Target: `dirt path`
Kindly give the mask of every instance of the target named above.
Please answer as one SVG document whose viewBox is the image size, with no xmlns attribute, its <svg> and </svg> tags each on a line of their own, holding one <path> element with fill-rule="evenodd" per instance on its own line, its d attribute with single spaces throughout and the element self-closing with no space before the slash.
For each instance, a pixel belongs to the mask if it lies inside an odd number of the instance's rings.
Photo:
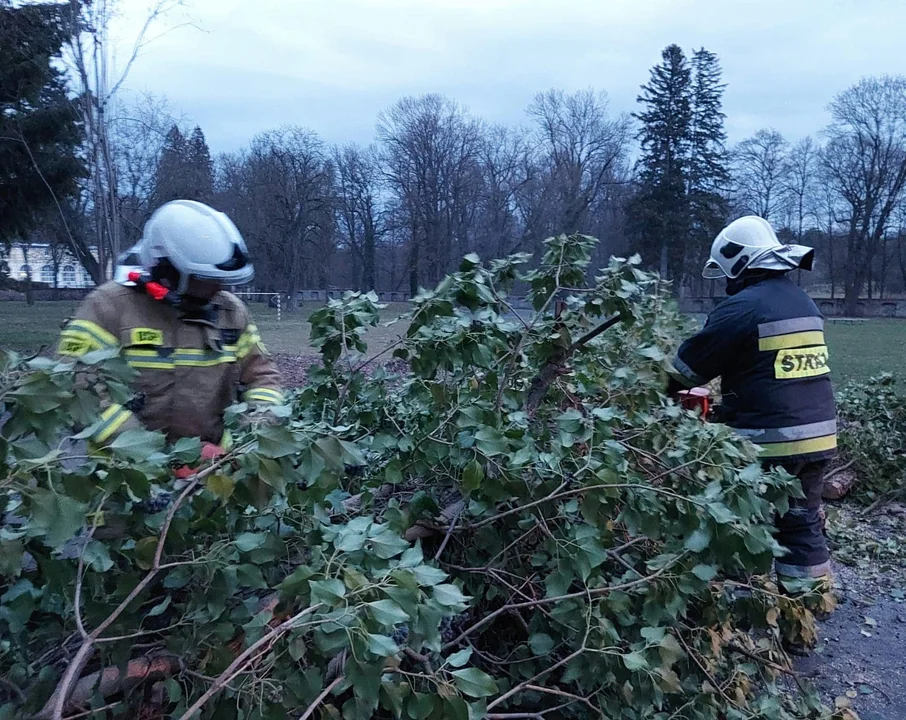
<svg viewBox="0 0 906 720">
<path fill-rule="evenodd" d="M 850 506 L 838 506 L 830 521 L 830 532 L 837 561 L 835 571 L 841 602 L 836 612 L 821 625 L 821 645 L 813 655 L 798 662 L 797 667 L 816 687 L 829 705 L 847 701 L 863 720 L 906 720 L 906 572 L 906 508 L 895 505 L 878 515 L 862 520 Z"/>
</svg>

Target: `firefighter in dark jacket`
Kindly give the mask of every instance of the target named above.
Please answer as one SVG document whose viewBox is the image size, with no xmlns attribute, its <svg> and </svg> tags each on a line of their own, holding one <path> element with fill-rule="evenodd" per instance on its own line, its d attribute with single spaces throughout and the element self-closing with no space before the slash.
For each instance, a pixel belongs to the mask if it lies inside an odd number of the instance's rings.
<svg viewBox="0 0 906 720">
<path fill-rule="evenodd" d="M 719 376 L 721 380 L 721 420 L 760 447 L 764 467 L 780 466 L 800 480 L 806 498 L 794 501 L 788 513 L 776 520 L 778 541 L 788 552 L 775 563 L 779 584 L 788 591 L 830 589 L 831 571 L 821 512 L 821 499 L 826 466 L 836 452 L 836 413 L 822 316 L 812 299 L 786 276 L 792 269 L 811 270 L 814 250 L 800 245 L 782 245 L 768 221 L 751 215 L 734 221 L 715 238 L 703 275 L 707 278 L 726 277 L 728 297 L 711 312 L 703 329 L 681 345 L 672 363 L 670 392 L 703 385 Z"/>
</svg>

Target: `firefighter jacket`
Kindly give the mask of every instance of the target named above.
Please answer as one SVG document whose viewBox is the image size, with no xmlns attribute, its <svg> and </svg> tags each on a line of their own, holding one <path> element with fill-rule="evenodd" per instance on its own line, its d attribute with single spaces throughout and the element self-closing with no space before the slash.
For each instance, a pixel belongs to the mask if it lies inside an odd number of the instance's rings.
<svg viewBox="0 0 906 720">
<path fill-rule="evenodd" d="M 94 443 L 104 443 L 122 430 L 139 427 L 164 432 L 171 441 L 183 437 L 200 437 L 203 441 L 219 444 L 225 443 L 223 415 L 226 408 L 240 399 L 239 388 L 245 388 L 241 399 L 254 404 L 281 404 L 283 400 L 279 373 L 268 356 L 246 306 L 232 294 L 220 291 L 212 300 L 207 313 L 202 316 L 188 318 L 177 308 L 157 301 L 136 289 L 110 282 L 93 291 L 79 308 L 75 316 L 63 329 L 58 350 L 60 355 L 77 358 L 89 352 L 115 348 L 138 374 L 133 386 L 136 395 L 127 407 L 107 402 L 93 437 Z"/>
<path fill-rule="evenodd" d="M 837 443 L 835 402 L 831 383 L 823 317 L 811 298 L 783 274 L 751 284 L 720 303 L 709 316 L 703 329 L 681 345 L 673 362 L 673 376 L 688 386 L 702 385 L 720 375 L 724 421 L 762 448 L 762 458 L 818 460 L 834 456 Z"/>
</svg>

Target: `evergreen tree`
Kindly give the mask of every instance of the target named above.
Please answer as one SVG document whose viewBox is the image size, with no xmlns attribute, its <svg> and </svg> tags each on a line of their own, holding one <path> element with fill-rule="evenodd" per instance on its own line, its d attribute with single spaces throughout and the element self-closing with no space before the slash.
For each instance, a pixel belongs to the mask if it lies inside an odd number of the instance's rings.
<svg viewBox="0 0 906 720">
<path fill-rule="evenodd" d="M 174 125 L 169 132 L 165 141 L 158 164 L 155 181 L 154 204 L 156 208 L 162 204 L 176 199 L 193 200 L 208 203 L 213 199 L 213 163 L 205 137 L 200 127 L 196 127 L 189 136 L 184 135 L 178 127 Z"/>
<path fill-rule="evenodd" d="M 69 4 L 36 4 L 17 6 L 6 0 L 0 0 L 0 241 L 27 236 L 47 210 L 59 211 L 59 206 L 77 192 L 77 180 L 86 173 L 78 152 L 83 136 L 77 112 L 67 95 L 66 77 L 54 64 L 67 37 L 64 13 L 69 12 Z"/>
<path fill-rule="evenodd" d="M 187 145 L 185 137 L 175 124 L 168 133 L 159 159 L 154 183 L 153 204 L 155 208 L 167 202 L 178 199 L 186 199 L 184 194 L 186 183 L 187 153 Z"/>
<path fill-rule="evenodd" d="M 642 154 L 637 167 L 638 190 L 628 209 L 628 229 L 640 251 L 652 265 L 659 265 L 661 275 L 678 277 L 682 275 L 685 251 L 691 220 L 687 189 L 688 185 L 692 110 L 692 94 L 691 71 L 682 48 L 671 44 L 662 53 L 662 62 L 652 69 L 649 83 L 642 86 L 642 93 L 637 99 L 645 108 L 634 116 L 642 125 L 639 135 Z"/>
<path fill-rule="evenodd" d="M 692 120 L 690 130 L 688 188 L 691 212 L 691 248 L 697 256 L 707 252 L 713 239 L 725 224 L 729 211 L 726 195 L 730 177 L 724 125 L 725 115 L 722 110 L 722 96 L 726 86 L 722 81 L 722 73 L 717 55 L 702 48 L 694 52 L 692 60 Z"/>
<path fill-rule="evenodd" d="M 212 200 L 214 189 L 213 166 L 210 152 L 204 134 L 200 127 L 196 126 L 187 143 L 187 160 L 192 187 L 188 188 L 186 198 L 208 203 Z"/>
</svg>

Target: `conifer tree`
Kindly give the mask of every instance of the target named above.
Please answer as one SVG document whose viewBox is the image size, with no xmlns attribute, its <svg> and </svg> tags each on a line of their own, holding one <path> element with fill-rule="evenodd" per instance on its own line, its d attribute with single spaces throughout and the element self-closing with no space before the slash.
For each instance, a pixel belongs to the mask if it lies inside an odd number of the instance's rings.
<svg viewBox="0 0 906 720">
<path fill-rule="evenodd" d="M 644 108 L 633 116 L 642 123 L 639 136 L 642 153 L 637 169 L 639 187 L 635 197 L 628 208 L 629 231 L 636 241 L 636 245 L 651 265 L 658 266 L 663 276 L 674 276 L 682 268 L 684 251 L 690 227 L 690 211 L 687 193 L 689 166 L 690 127 L 692 122 L 691 71 L 682 48 L 671 44 L 662 53 L 662 62 L 652 68 L 649 84 L 643 86 L 638 101 Z"/>
<path fill-rule="evenodd" d="M 692 54 L 692 120 L 690 128 L 688 187 L 691 215 L 691 248 L 696 256 L 707 253 L 712 240 L 725 224 L 728 215 L 727 190 L 730 178 L 724 126 L 725 115 L 722 110 L 722 96 L 726 86 L 722 81 L 722 73 L 717 55 L 702 47 Z"/>
</svg>

